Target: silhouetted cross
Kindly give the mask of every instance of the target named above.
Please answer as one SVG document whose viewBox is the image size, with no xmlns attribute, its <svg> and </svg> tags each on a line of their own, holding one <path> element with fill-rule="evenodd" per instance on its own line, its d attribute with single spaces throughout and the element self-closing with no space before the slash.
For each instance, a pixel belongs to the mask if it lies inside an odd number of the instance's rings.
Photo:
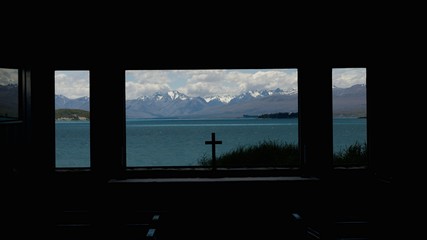
<svg viewBox="0 0 427 240">
<path fill-rule="evenodd" d="M 216 144 L 222 144 L 222 141 L 216 141 L 215 137 L 215 133 L 211 133 L 211 141 L 205 141 L 205 144 L 211 144 L 212 146 L 212 166 L 215 171 L 216 168 Z"/>
</svg>

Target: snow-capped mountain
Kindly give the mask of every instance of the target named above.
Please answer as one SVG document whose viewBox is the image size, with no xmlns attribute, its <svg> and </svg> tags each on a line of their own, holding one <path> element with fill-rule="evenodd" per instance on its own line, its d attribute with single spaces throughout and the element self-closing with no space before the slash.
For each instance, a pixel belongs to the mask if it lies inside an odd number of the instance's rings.
<svg viewBox="0 0 427 240">
<path fill-rule="evenodd" d="M 219 118 L 224 117 L 241 117 L 244 115 L 258 115 L 267 113 L 284 112 L 298 112 L 298 93 L 296 89 L 283 90 L 278 88 L 274 90 L 255 90 L 246 92 L 236 96 L 191 97 L 177 91 L 159 92 L 149 96 L 142 96 L 135 99 L 126 100 L 126 115 L 130 118 L 165 118 L 176 117 L 180 118 L 191 117 L 215 117 Z M 334 108 L 334 112 L 342 116 L 347 116 L 357 112 L 357 116 L 362 115 L 366 105 L 366 87 L 363 85 L 355 85 L 349 88 L 333 88 Z M 89 97 L 84 97 L 75 99 L 71 99 L 58 94 L 55 98 L 55 108 L 71 108 L 89 110 Z"/>
<path fill-rule="evenodd" d="M 286 111 L 290 108 L 293 112 L 297 111 L 296 102 L 297 98 L 294 90 L 290 91 L 284 91 L 280 89 L 274 90 L 265 90 L 249 91 L 237 96 L 223 96 L 195 97 L 191 97 L 177 91 L 171 91 L 164 93 L 156 93 L 150 96 L 142 96 L 136 99 L 126 101 L 126 111 L 127 117 L 142 118 L 171 117 L 240 117 L 246 114 L 261 114 L 270 109 L 270 111 Z M 268 107 L 264 106 L 262 102 L 274 97 L 276 99 L 270 103 Z M 279 104 L 286 99 L 289 102 Z"/>
<path fill-rule="evenodd" d="M 212 96 L 204 97 L 205 101 L 208 103 L 222 103 L 226 104 L 230 102 L 233 98 L 233 96 L 227 95 L 223 96 Z"/>
<path fill-rule="evenodd" d="M 273 96 L 288 95 L 288 96 L 297 94 L 297 90 L 295 89 L 283 90 L 279 88 L 278 88 L 274 90 L 260 90 L 248 91 L 237 96 L 232 98 L 229 103 L 239 103 L 247 101 L 250 101 L 259 98 L 263 98 Z"/>
<path fill-rule="evenodd" d="M 175 90 L 174 91 L 170 91 L 163 93 L 158 92 L 150 96 L 142 96 L 137 98 L 137 100 L 148 101 L 164 101 L 162 102 L 177 100 L 186 100 L 190 99 L 190 97 Z"/>
<path fill-rule="evenodd" d="M 203 98 L 199 97 L 190 97 L 184 94 L 177 91 L 167 91 L 169 92 L 162 93 L 158 92 L 150 96 L 141 96 L 136 99 L 128 100 L 126 102 L 126 111 L 127 117 L 142 118 L 151 118 L 172 117 L 176 117 L 186 115 L 190 115 L 197 111 L 198 111 L 205 107 L 207 103 Z"/>
</svg>

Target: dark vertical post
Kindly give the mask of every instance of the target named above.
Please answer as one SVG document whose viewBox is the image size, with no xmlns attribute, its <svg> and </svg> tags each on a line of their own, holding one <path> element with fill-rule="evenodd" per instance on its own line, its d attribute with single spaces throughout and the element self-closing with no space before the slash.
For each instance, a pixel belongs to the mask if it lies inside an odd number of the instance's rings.
<svg viewBox="0 0 427 240">
<path fill-rule="evenodd" d="M 52 179 L 55 168 L 55 115 L 54 92 L 55 69 L 41 60 L 39 64 L 35 64 L 25 70 L 25 79 L 26 83 L 25 96 L 25 100 L 28 108 L 25 109 L 25 123 L 27 130 L 25 133 L 27 138 L 22 145 L 16 149 L 18 165 L 17 172 L 20 176 L 19 180 L 12 183 L 16 191 L 10 195 L 14 196 L 17 212 L 13 215 L 26 220 L 16 222 L 16 226 L 20 226 L 27 221 L 32 222 L 33 235 L 38 235 L 43 236 L 49 232 L 50 220 L 53 216 L 52 207 L 53 199 L 49 193 L 53 193 L 52 187 L 54 182 Z M 43 219 L 38 216 L 46 216 Z M 44 143 L 40 147 L 40 142 Z M 32 196 L 29 201 L 28 196 Z"/>
<path fill-rule="evenodd" d="M 27 113 L 27 114 L 31 115 L 31 119 L 28 119 L 31 131 L 26 133 L 32 138 L 28 140 L 30 143 L 30 150 L 23 154 L 24 155 L 22 160 L 23 167 L 31 174 L 36 173 L 42 176 L 47 176 L 46 173 L 53 173 L 55 166 L 55 96 L 55 71 L 53 68 L 36 66 L 31 69 L 31 72 L 26 72 L 27 77 L 30 77 L 31 85 L 30 94 L 26 95 L 27 102 L 31 102 L 31 112 Z M 38 146 L 41 140 L 44 142 L 43 147 Z"/>
<path fill-rule="evenodd" d="M 332 67 L 327 64 L 322 63 L 321 59 L 314 59 L 313 62 L 309 62 L 298 68 L 299 122 L 299 142 L 301 150 L 302 169 L 304 174 L 308 176 L 315 176 L 321 178 L 320 190 L 321 196 L 317 199 L 305 199 L 305 204 L 309 205 L 313 211 L 311 214 L 316 217 L 320 224 L 320 231 L 323 238 L 329 239 L 333 237 L 335 216 L 333 214 L 335 206 L 333 195 L 333 188 L 331 188 L 332 166 L 333 147 L 332 130 Z"/>
<path fill-rule="evenodd" d="M 90 104 L 91 124 L 91 167 L 97 177 L 110 179 L 118 176 L 125 170 L 124 147 L 124 119 L 125 109 L 124 104 L 125 86 L 124 82 L 125 74 L 121 68 L 112 64 L 90 69 L 90 96 L 91 100 Z"/>
<path fill-rule="evenodd" d="M 299 143 L 301 150 L 301 154 L 302 168 L 305 175 L 323 177 L 329 177 L 332 169 L 332 157 L 333 153 L 332 138 L 332 68 L 328 65 L 321 64 L 320 62 L 315 62 L 299 68 L 298 69 L 299 125 Z"/>
</svg>

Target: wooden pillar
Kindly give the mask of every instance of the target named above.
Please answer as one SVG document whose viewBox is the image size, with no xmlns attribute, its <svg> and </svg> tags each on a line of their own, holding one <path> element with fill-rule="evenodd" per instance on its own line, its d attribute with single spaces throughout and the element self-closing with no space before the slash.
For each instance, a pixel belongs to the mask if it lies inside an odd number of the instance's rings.
<svg viewBox="0 0 427 240">
<path fill-rule="evenodd" d="M 30 71 L 26 71 L 26 77 L 30 79 L 31 90 L 27 94 L 26 98 L 27 106 L 32 111 L 27 111 L 28 116 L 26 120 L 28 124 L 28 129 L 31 129 L 26 134 L 29 145 L 23 158 L 23 166 L 30 175 L 37 174 L 37 176 L 45 177 L 47 173 L 53 173 L 55 166 L 55 100 L 54 96 L 55 92 L 54 83 L 54 69 L 43 65 L 38 65 L 32 67 Z"/>
<path fill-rule="evenodd" d="M 332 68 L 324 64 L 320 61 L 316 61 L 312 63 L 298 68 L 299 108 L 299 144 L 301 149 L 302 171 L 304 175 L 320 177 L 321 183 L 316 191 L 310 194 L 313 199 L 307 199 L 307 204 L 311 205 L 311 213 L 316 220 L 320 225 L 320 233 L 322 238 L 331 239 L 334 233 L 333 223 L 334 219 L 332 214 L 333 210 L 333 206 L 331 202 L 331 186 L 333 146 L 332 131 Z"/>
<path fill-rule="evenodd" d="M 332 68 L 318 63 L 312 65 L 308 65 L 298 68 L 299 107 L 299 141 L 302 153 L 301 156 L 303 172 L 305 175 L 323 177 L 329 176 L 332 169 L 332 157 L 333 153 L 332 136 Z"/>
<path fill-rule="evenodd" d="M 124 170 L 125 166 L 125 107 L 124 103 L 125 95 L 125 86 L 124 82 L 125 76 L 125 71 L 116 66 L 111 66 L 107 65 L 90 69 L 90 95 L 91 101 L 90 106 L 91 128 L 90 132 L 91 140 L 91 167 L 96 177 L 105 178 L 117 177 Z"/>
</svg>

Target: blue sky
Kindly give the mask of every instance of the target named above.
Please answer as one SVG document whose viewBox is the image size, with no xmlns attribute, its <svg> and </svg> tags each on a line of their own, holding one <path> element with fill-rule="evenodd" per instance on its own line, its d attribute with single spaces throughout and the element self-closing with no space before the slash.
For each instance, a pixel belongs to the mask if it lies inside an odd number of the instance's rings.
<svg viewBox="0 0 427 240">
<path fill-rule="evenodd" d="M 297 89 L 297 69 L 266 69 L 244 70 L 234 70 L 148 70 L 126 71 L 126 99 L 133 99 L 142 96 L 150 95 L 156 92 L 163 92 L 172 90 L 176 90 L 190 96 L 213 96 L 236 95 L 251 90 L 261 90 L 265 89 L 272 90 L 278 88 L 285 90 L 290 89 Z M 89 71 L 55 71 L 55 93 L 64 95 L 70 98 L 75 98 L 85 96 L 89 96 Z M 366 69 L 362 68 L 345 68 L 341 69 L 333 69 L 333 79 L 332 84 L 338 87 L 349 87 L 355 84 L 366 84 Z"/>
</svg>

